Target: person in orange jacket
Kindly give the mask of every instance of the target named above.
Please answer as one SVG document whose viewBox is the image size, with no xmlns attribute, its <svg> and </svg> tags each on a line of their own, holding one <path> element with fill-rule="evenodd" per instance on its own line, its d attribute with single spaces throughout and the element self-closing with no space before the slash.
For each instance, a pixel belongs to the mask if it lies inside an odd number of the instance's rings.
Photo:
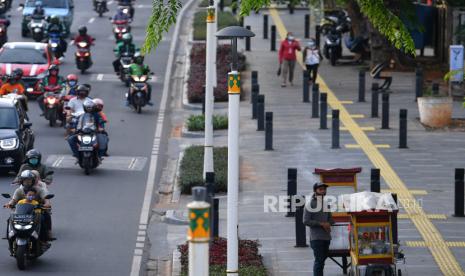
<svg viewBox="0 0 465 276">
<path fill-rule="evenodd" d="M 8 77 L 7 81 L 0 87 L 0 96 L 2 96 L 15 92 L 20 95 L 23 95 L 25 91 L 25 88 L 21 80 L 22 78 L 23 73 L 22 69 L 18 68 L 13 71 L 12 75 Z"/>
</svg>

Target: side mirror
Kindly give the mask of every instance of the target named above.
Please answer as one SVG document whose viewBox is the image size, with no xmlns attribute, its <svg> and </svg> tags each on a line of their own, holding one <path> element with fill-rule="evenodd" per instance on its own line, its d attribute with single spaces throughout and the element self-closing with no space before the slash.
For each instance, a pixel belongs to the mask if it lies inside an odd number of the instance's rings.
<svg viewBox="0 0 465 276">
<path fill-rule="evenodd" d="M 156 74 L 154 72 L 150 72 L 150 76 L 151 74 L 152 76 Z"/>
<path fill-rule="evenodd" d="M 5 198 L 8 198 L 6 199 L 11 198 L 10 194 L 6 193 L 5 193 L 0 194 Z"/>
<path fill-rule="evenodd" d="M 45 199 L 50 199 L 54 198 L 54 194 L 49 194 L 45 196 Z"/>
<path fill-rule="evenodd" d="M 25 6 L 22 2 L 21 4 L 20 2 L 19 7 L 24 8 Z"/>
<path fill-rule="evenodd" d="M 48 176 L 49 175 L 53 175 L 54 173 L 54 171 L 49 171 L 45 174 Z"/>
<path fill-rule="evenodd" d="M 111 21 L 112 19 L 112 17 L 107 18 Z"/>
<path fill-rule="evenodd" d="M 32 123 L 30 122 L 25 122 L 24 124 L 24 128 L 30 128 L 32 125 Z"/>
</svg>

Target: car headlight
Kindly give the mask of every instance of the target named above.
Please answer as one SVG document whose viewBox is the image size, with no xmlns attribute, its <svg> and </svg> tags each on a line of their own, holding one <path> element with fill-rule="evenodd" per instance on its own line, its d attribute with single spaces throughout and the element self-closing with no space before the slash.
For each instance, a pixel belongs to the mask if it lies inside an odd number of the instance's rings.
<svg viewBox="0 0 465 276">
<path fill-rule="evenodd" d="M 15 149 L 17 148 L 19 143 L 17 138 L 7 138 L 9 139 L 4 139 L 0 140 L 0 146 L 2 149 L 7 150 Z"/>
</svg>

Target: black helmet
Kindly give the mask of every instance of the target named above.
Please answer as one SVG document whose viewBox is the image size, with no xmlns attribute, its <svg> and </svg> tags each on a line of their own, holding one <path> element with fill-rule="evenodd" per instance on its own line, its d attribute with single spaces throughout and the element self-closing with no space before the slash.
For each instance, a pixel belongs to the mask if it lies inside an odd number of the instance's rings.
<svg viewBox="0 0 465 276">
<path fill-rule="evenodd" d="M 16 76 L 22 77 L 24 73 L 22 69 L 21 68 L 17 68 L 13 71 L 13 75 L 17 75 Z"/>
<path fill-rule="evenodd" d="M 59 24 L 60 22 L 60 20 L 58 16 L 56 15 L 52 15 L 50 19 L 50 22 L 53 24 Z"/>
<path fill-rule="evenodd" d="M 78 30 L 79 34 L 82 36 L 86 35 L 87 33 L 87 27 L 85 26 L 81 26 Z"/>
<path fill-rule="evenodd" d="M 142 65 L 144 61 L 144 57 L 141 53 L 137 52 L 134 56 L 133 61 L 134 59 L 134 63 L 141 65 Z"/>
<path fill-rule="evenodd" d="M 328 185 L 321 182 L 316 182 L 315 184 L 314 182 L 313 189 L 314 193 L 318 188 L 322 187 L 326 187 L 324 188 L 328 187 Z"/>
<path fill-rule="evenodd" d="M 59 65 L 53 64 L 51 65 L 50 65 L 48 70 L 49 72 L 54 71 L 56 71 L 58 75 L 59 71 L 59 67 L 57 66 Z"/>
<path fill-rule="evenodd" d="M 29 150 L 26 154 L 26 161 L 30 160 L 28 159 L 37 158 L 39 161 L 40 164 L 41 159 L 42 156 L 41 155 L 40 151 L 39 151 L 35 149 L 33 149 Z"/>
<path fill-rule="evenodd" d="M 86 98 L 89 94 L 90 90 L 89 86 L 84 84 L 80 84 L 76 89 L 77 94 L 79 94 L 80 91 L 85 91 L 86 93 Z"/>
</svg>

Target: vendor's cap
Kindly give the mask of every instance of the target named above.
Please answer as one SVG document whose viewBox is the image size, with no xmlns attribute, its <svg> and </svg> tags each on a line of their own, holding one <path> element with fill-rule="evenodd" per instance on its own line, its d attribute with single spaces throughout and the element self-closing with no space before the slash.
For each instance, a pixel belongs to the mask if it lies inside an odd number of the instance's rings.
<svg viewBox="0 0 465 276">
<path fill-rule="evenodd" d="M 315 192 L 318 188 L 323 187 L 327 188 L 328 186 L 328 185 L 321 182 L 317 182 L 313 185 L 313 189 Z"/>
</svg>

